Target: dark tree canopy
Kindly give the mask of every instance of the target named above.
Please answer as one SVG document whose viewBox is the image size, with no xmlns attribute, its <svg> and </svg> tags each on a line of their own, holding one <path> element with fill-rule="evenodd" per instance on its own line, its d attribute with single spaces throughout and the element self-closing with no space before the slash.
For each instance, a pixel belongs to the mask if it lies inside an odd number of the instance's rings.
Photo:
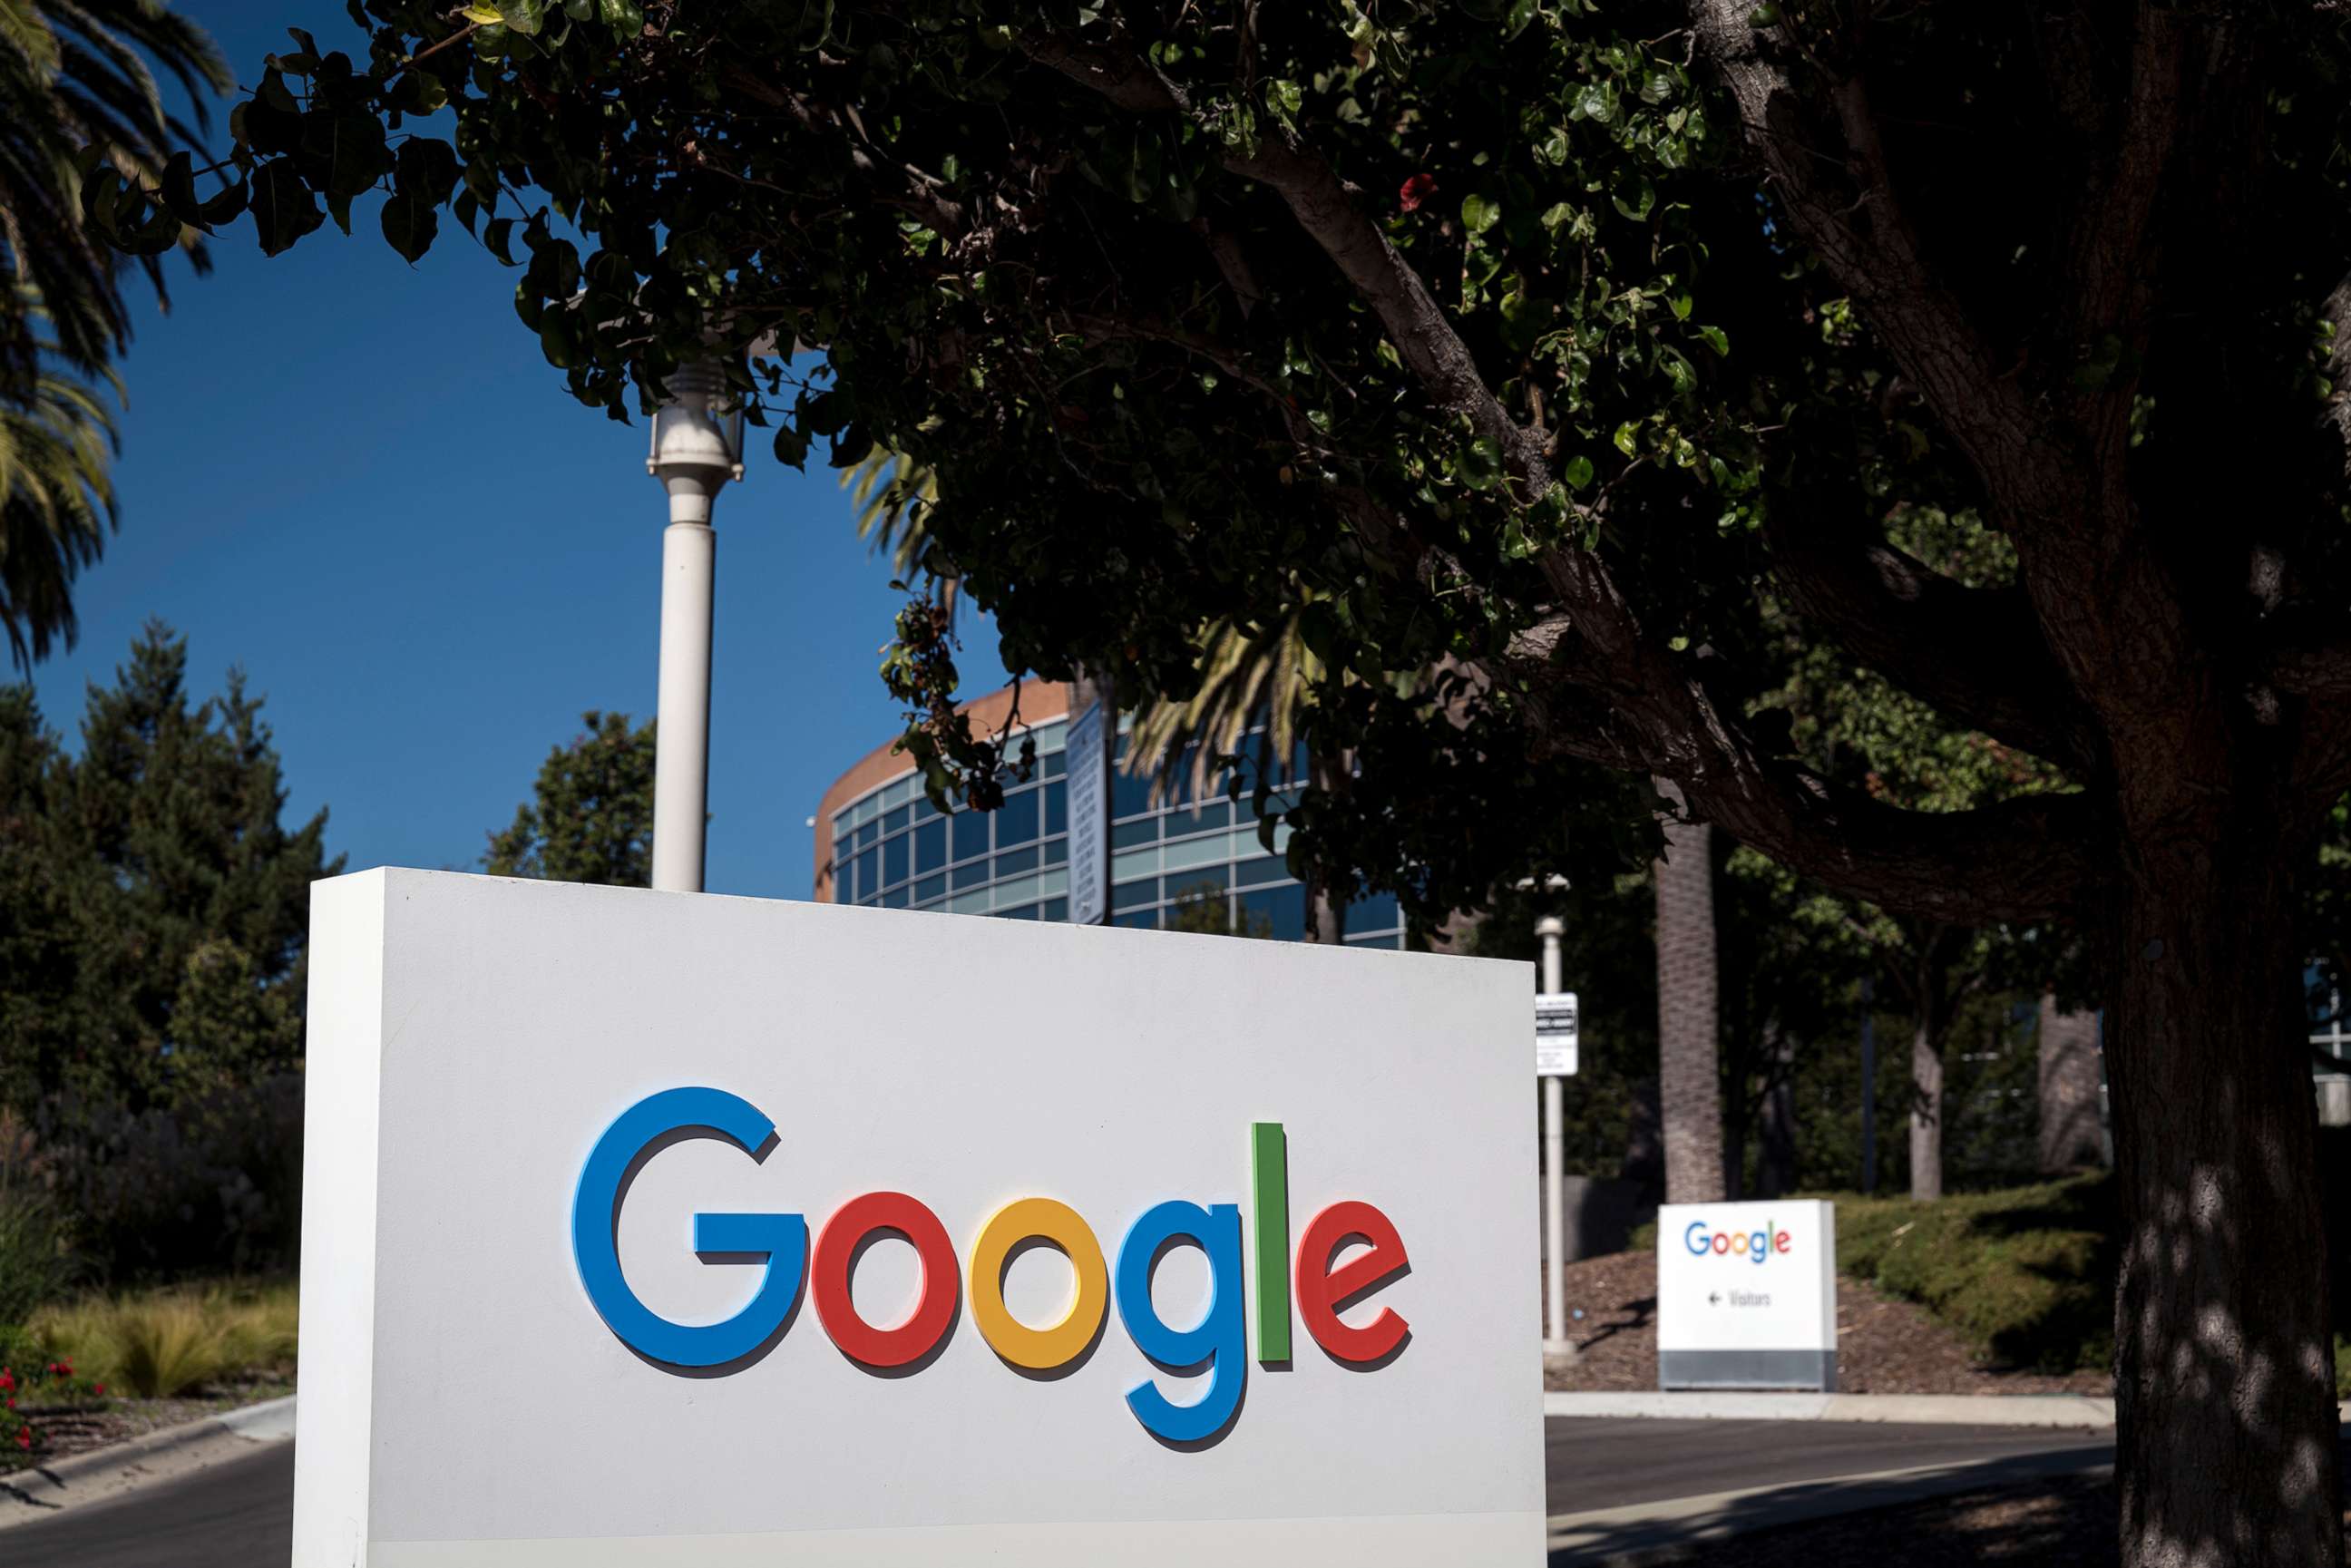
<svg viewBox="0 0 2351 1568">
<path fill-rule="evenodd" d="M 520 804 L 508 828 L 491 833 L 483 866 L 490 874 L 626 886 L 649 884 L 657 732 L 652 722 L 632 727 L 628 715 L 590 710 L 581 716 L 581 733 L 551 749 L 537 778 L 531 800 Z"/>
<path fill-rule="evenodd" d="M 1187 687 L 1204 624 L 1299 625 L 1325 672 L 1304 722 L 1310 745 L 1357 759 L 1356 786 L 1297 807 L 1298 853 L 1393 884 L 1426 917 L 1534 868 L 1585 873 L 1643 859 L 1655 845 L 1653 775 L 1702 819 L 1799 873 L 1894 912 L 1958 925 L 2077 920 L 2107 1009 L 2126 1240 L 2117 1317 L 2125 1558 L 2139 1563 L 2335 1563 L 2341 1539 L 2324 1282 L 2317 1232 L 2294 911 L 2325 816 L 2351 779 L 2340 329 L 2351 305 L 2343 81 L 2351 21 L 2335 5 L 2081 0 L 2031 6 L 1727 1 L 1169 6 L 903 0 L 814 7 L 487 0 L 464 14 L 376 0 L 363 64 L 298 38 L 238 111 L 235 174 L 263 247 L 280 250 L 380 187 L 385 238 L 420 256 L 444 212 L 521 267 L 517 310 L 581 400 L 625 415 L 684 358 L 773 340 L 822 346 L 829 380 L 769 361 L 742 382 L 786 462 L 897 450 L 937 477 L 928 549 L 997 619 L 1014 665 L 1109 674 L 1124 701 Z M 1954 810 L 1882 800 L 1809 754 L 1756 651 L 1767 597 L 1940 718 L 2047 765 L 2047 784 Z M 2011 578 L 1972 581 L 1901 548 L 1894 523 L 1917 510 L 1976 514 L 2015 551 Z M 194 192 L 133 194 L 99 181 L 93 218 L 135 236 L 152 199 L 195 221 Z M 914 737 L 944 783 L 993 756 L 946 726 Z"/>
</svg>

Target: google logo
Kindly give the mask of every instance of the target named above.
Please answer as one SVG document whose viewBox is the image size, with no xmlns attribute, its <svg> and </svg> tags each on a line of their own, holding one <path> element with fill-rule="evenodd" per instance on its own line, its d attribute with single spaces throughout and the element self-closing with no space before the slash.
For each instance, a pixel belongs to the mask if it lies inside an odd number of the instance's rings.
<svg viewBox="0 0 2351 1568">
<path fill-rule="evenodd" d="M 713 1136 L 762 1161 L 777 1138 L 774 1123 L 743 1098 L 711 1087 L 682 1087 L 653 1093 L 622 1113 L 597 1141 L 580 1176 L 572 1210 L 572 1248 L 580 1279 L 595 1311 L 620 1341 L 648 1360 L 680 1369 L 735 1371 L 770 1349 L 786 1330 L 805 1283 L 824 1332 L 847 1357 L 872 1370 L 915 1369 L 942 1346 L 964 1290 L 978 1333 L 1000 1359 L 1020 1372 L 1053 1372 L 1083 1356 L 1101 1333 L 1112 1304 L 1138 1351 L 1167 1371 L 1208 1368 L 1203 1396 L 1187 1406 L 1170 1402 L 1148 1376 L 1124 1391 L 1125 1404 L 1146 1430 L 1168 1444 L 1196 1443 L 1221 1435 L 1238 1414 L 1246 1376 L 1243 1224 L 1238 1206 L 1166 1199 L 1133 1219 L 1108 1264 L 1092 1230 L 1077 1212 L 1053 1197 L 1026 1197 L 1004 1204 L 983 1223 L 969 1247 L 967 1281 L 945 1227 L 924 1203 L 901 1192 L 871 1192 L 847 1199 L 818 1229 L 812 1249 L 801 1214 L 696 1213 L 691 1240 L 706 1262 L 763 1262 L 763 1276 L 751 1301 L 723 1322 L 686 1326 L 646 1309 L 623 1279 L 615 1238 L 627 1185 L 645 1160 L 682 1137 Z M 1372 1204 L 1343 1200 L 1322 1208 L 1307 1227 L 1293 1260 L 1288 1257 L 1287 1146 L 1280 1123 L 1252 1124 L 1252 1253 L 1260 1363 L 1287 1363 L 1294 1313 L 1327 1354 L 1357 1367 L 1381 1364 L 1406 1343 L 1408 1322 L 1387 1307 L 1360 1328 L 1342 1321 L 1337 1312 L 1406 1271 L 1410 1261 L 1392 1221 Z M 893 1236 L 914 1246 L 923 1279 L 915 1306 L 904 1321 L 883 1328 L 861 1318 L 851 1293 L 855 1263 L 871 1239 Z M 1039 1327 L 1016 1319 L 1002 1299 L 1003 1275 L 1016 1251 L 1034 1242 L 1061 1250 L 1075 1276 L 1069 1306 L 1059 1322 Z M 1150 1295 L 1153 1271 L 1165 1250 L 1185 1242 L 1200 1248 L 1210 1264 L 1211 1297 L 1199 1322 L 1179 1330 L 1160 1320 Z M 1368 1246 L 1341 1264 L 1336 1258 L 1353 1241 Z"/>
<path fill-rule="evenodd" d="M 1789 1253 L 1792 1248 L 1791 1233 L 1773 1230 L 1767 1219 L 1764 1228 L 1752 1232 L 1709 1232 L 1704 1220 L 1693 1221 L 1685 1233 L 1685 1244 L 1693 1255 L 1743 1256 L 1760 1266 L 1769 1255 Z"/>
</svg>

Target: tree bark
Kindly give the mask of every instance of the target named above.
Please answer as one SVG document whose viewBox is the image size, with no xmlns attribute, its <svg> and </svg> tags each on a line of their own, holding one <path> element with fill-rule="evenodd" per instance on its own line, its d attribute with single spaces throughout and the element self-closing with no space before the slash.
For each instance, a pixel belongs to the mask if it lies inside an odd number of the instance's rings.
<svg viewBox="0 0 2351 1568">
<path fill-rule="evenodd" d="M 1345 932 L 1346 901 L 1334 896 L 1328 879 L 1319 873 L 1311 875 L 1305 886 L 1308 899 L 1306 940 L 1320 945 L 1343 946 Z M 1352 758 L 1344 756 L 1333 759 L 1318 750 L 1309 753 L 1310 779 L 1314 787 L 1332 795 L 1343 795 L 1353 781 Z"/>
<path fill-rule="evenodd" d="M 2314 1100 L 2304 1038 L 2293 851 L 2250 800 L 2238 820 L 2156 841 L 2139 836 L 2109 929 L 2107 1064 L 2125 1244 L 2116 1300 L 2117 1469 L 2126 1568 L 2264 1564 L 2332 1568 L 2344 1561 L 2326 1245 L 2316 1176 Z"/>
<path fill-rule="evenodd" d="M 1943 1195 L 1943 1090 L 1944 1066 L 1940 1043 L 1924 1012 L 1914 1022 L 1912 1064 L 1913 1090 L 1909 1133 L 1910 1197 L 1915 1201 L 1938 1201 Z"/>
<path fill-rule="evenodd" d="M 1794 1043 L 1775 1029 L 1773 1032 L 1771 1081 L 1763 1102 L 1757 1195 L 1765 1199 L 1780 1198 L 1793 1192 L 1796 1185 L 1796 1108 L 1793 1081 Z"/>
<path fill-rule="evenodd" d="M 2105 1164 L 2099 1092 L 2103 1080 L 2097 1013 L 2092 1009 L 2070 1010 L 2060 1008 L 2054 994 L 2044 993 L 2040 1001 L 2038 1032 L 2039 1168 L 2051 1176 Z"/>
<path fill-rule="evenodd" d="M 1665 824 L 1666 852 L 1655 866 L 1658 977 L 1660 1113 L 1665 1149 L 1667 1203 L 1719 1202 L 1724 1197 L 1723 1134 L 1719 1103 L 1717 955 L 1713 910 L 1710 829 L 1707 824 L 1667 819 Z M 1681 791 L 1668 780 L 1658 779 L 1659 792 L 1678 805 Z"/>
</svg>

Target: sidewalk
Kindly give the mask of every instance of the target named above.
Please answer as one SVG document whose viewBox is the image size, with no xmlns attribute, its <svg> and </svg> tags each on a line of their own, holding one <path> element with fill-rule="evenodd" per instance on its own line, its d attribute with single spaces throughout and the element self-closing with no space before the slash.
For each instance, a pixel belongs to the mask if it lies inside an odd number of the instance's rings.
<svg viewBox="0 0 2351 1568">
<path fill-rule="evenodd" d="M 260 1446 L 290 1440 L 294 1437 L 296 1397 L 287 1396 L 143 1435 L 131 1440 L 0 1477 L 0 1531 L 89 1506 L 249 1453 Z"/>
</svg>

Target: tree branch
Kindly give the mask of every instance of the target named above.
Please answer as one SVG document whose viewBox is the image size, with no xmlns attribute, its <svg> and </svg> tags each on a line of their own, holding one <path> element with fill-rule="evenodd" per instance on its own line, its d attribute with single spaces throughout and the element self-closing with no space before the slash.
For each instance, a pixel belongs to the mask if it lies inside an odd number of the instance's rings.
<svg viewBox="0 0 2351 1568">
<path fill-rule="evenodd" d="M 1761 154 L 1772 186 L 1797 229 L 1886 341 L 1904 372 L 1918 385 L 1971 462 L 1989 476 L 2048 471 L 2053 455 L 2037 447 L 2032 409 L 1957 298 L 1938 282 L 1894 193 L 1865 84 L 1857 72 L 1829 82 L 1853 190 L 1834 188 L 1820 176 L 1823 159 L 1811 144 L 1818 131 L 1776 53 L 1767 53 L 1750 0 L 1693 0 L 1693 23 L 1699 44 L 1715 62 L 1740 109 L 1747 141 Z"/>
<path fill-rule="evenodd" d="M 2074 698 L 2063 670 L 2047 650 L 2028 597 L 2019 589 L 1969 589 L 1888 543 L 1833 538 L 1815 528 L 1774 518 L 1765 531 L 1775 574 L 1798 612 L 1833 632 L 1855 657 L 1960 724 L 2086 775 L 2096 764 L 2095 724 Z"/>
<path fill-rule="evenodd" d="M 1525 498 L 1547 493 L 1552 483 L 1541 434 L 1520 427 L 1489 390 L 1469 352 L 1415 272 L 1358 204 L 1358 192 L 1343 181 L 1320 155 L 1286 130 L 1274 128 L 1261 134 L 1252 147 L 1228 150 L 1221 160 L 1228 171 L 1268 186 L 1285 201 L 1302 230 L 1322 248 L 1379 318 L 1400 356 L 1441 408 L 1467 418 L 1478 434 L 1495 443 Z M 1021 47 L 1028 57 L 1131 112 L 1180 115 L 1215 137 L 1183 89 L 1149 63 L 1121 32 L 1112 42 L 1095 46 L 1052 34 L 1023 37 Z"/>
</svg>

